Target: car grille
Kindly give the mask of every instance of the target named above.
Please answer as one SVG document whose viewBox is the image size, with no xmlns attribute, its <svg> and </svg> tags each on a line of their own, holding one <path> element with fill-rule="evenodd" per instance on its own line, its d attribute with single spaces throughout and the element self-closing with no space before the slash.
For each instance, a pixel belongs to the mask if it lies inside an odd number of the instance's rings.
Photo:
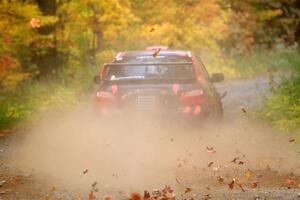
<svg viewBox="0 0 300 200">
<path fill-rule="evenodd" d="M 136 104 L 138 109 L 145 110 L 150 110 L 155 109 L 157 101 L 156 103 L 156 97 L 154 96 L 149 95 L 147 96 L 138 96 L 136 100 Z"/>
</svg>

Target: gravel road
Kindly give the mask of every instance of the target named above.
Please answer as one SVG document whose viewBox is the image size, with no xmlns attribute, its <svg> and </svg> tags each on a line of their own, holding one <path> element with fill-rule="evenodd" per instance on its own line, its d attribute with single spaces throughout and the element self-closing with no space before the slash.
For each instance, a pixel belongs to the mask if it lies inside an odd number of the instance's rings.
<svg viewBox="0 0 300 200">
<path fill-rule="evenodd" d="M 106 195 L 110 196 L 114 199 L 123 199 L 133 192 L 137 192 L 143 194 L 145 189 L 150 192 L 163 189 L 168 184 L 174 191 L 166 195 L 176 195 L 176 199 L 241 199 L 258 200 L 262 199 L 295 200 L 300 199 L 300 155 L 297 143 L 290 136 L 279 133 L 252 115 L 253 110 L 257 108 L 270 93 L 269 79 L 264 78 L 230 81 L 215 86 L 221 94 L 227 93 L 223 101 L 225 117 L 223 124 L 205 127 L 201 130 L 192 128 L 178 127 L 171 123 L 166 126 L 157 125 L 151 122 L 144 123 L 142 119 L 130 120 L 125 120 L 122 126 L 114 124 L 104 125 L 91 116 L 89 109 L 81 108 L 75 110 L 70 114 L 45 116 L 38 125 L 31 128 L 25 133 L 18 133 L 0 139 L 0 199 L 17 199 L 24 200 L 47 199 L 47 193 L 50 199 L 76 199 L 80 196 L 87 200 L 90 189 L 94 191 L 94 195 L 101 199 Z"/>
</svg>

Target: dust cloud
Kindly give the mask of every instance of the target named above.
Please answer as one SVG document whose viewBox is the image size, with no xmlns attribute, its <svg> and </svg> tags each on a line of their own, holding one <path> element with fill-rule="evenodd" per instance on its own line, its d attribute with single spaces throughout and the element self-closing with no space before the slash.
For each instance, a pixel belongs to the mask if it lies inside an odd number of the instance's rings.
<svg viewBox="0 0 300 200">
<path fill-rule="evenodd" d="M 161 188 L 165 185 L 174 185 L 180 180 L 197 177 L 199 181 L 227 173 L 234 173 L 235 169 L 250 170 L 270 168 L 277 170 L 298 173 L 299 160 L 293 148 L 289 143 L 289 138 L 253 120 L 243 113 L 225 116 L 225 120 L 220 124 L 207 124 L 200 127 L 188 125 L 188 121 L 147 116 L 136 116 L 130 113 L 125 116 L 116 117 L 104 120 L 94 112 L 93 106 L 82 106 L 69 113 L 56 113 L 48 114 L 35 126 L 30 129 L 13 153 L 11 162 L 17 167 L 23 170 L 32 171 L 37 176 L 45 177 L 52 184 L 72 190 L 89 191 L 93 183 L 97 181 L 97 188 L 106 193 L 110 191 L 126 191 L 130 192 L 144 189 Z M 239 164 L 231 162 L 235 158 L 245 163 Z M 208 153 L 207 147 L 212 148 L 216 153 Z M 213 162 L 209 168 L 209 162 Z"/>
</svg>

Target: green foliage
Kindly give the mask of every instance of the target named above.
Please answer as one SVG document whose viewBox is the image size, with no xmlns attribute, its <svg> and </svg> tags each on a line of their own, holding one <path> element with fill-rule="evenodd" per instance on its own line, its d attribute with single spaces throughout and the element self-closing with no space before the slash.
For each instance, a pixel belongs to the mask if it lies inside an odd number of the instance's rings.
<svg viewBox="0 0 300 200">
<path fill-rule="evenodd" d="M 272 124 L 280 129 L 284 131 L 291 131 L 300 130 L 300 57 L 299 53 L 295 56 L 288 58 L 288 56 L 286 61 L 290 63 L 293 67 L 293 72 L 290 78 L 283 81 L 279 86 L 274 89 L 274 95 L 268 98 L 267 99 L 265 104 L 262 109 L 261 107 L 260 114 Z"/>
<path fill-rule="evenodd" d="M 51 110 L 62 111 L 70 110 L 75 105 L 79 103 L 78 99 L 88 91 L 91 86 L 91 74 L 96 74 L 91 72 L 78 75 L 74 81 L 68 84 L 63 83 L 58 81 L 54 81 L 50 83 L 40 83 L 37 81 L 28 82 L 24 86 L 19 88 L 13 92 L 9 91 L 1 94 L 0 97 L 0 128 L 7 128 L 15 125 L 25 120 L 30 120 L 34 118 L 37 114 Z"/>
<path fill-rule="evenodd" d="M 292 0 L 282 0 L 278 1 L 274 0 L 263 1 L 255 0 L 245 0 L 243 1 L 227 0 L 228 4 L 227 4 L 233 12 L 231 12 L 231 23 L 229 24 L 230 28 L 230 39 L 225 42 L 229 46 L 234 45 L 239 51 L 251 50 L 253 46 L 258 46 L 266 48 L 271 48 L 275 46 L 278 41 L 284 42 L 290 45 L 294 44 L 297 39 L 295 37 L 300 37 L 297 33 L 297 28 L 299 32 L 299 16 L 300 6 L 299 1 Z M 232 51 L 236 50 L 231 48 Z"/>
</svg>

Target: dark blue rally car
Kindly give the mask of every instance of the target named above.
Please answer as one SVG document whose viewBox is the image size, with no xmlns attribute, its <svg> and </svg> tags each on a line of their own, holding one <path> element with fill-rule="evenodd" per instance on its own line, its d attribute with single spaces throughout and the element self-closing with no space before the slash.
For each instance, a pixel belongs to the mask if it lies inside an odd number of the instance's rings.
<svg viewBox="0 0 300 200">
<path fill-rule="evenodd" d="M 105 63 L 99 75 L 95 77 L 95 82 L 100 84 L 96 94 L 96 103 L 100 111 L 104 115 L 111 115 L 127 111 L 131 112 L 154 113 L 161 114 L 165 113 L 175 115 L 188 116 L 193 118 L 210 119 L 220 120 L 223 112 L 221 100 L 212 83 L 223 81 L 224 77 L 223 74 L 215 73 L 210 76 L 201 61 L 189 51 L 175 50 L 169 50 L 165 48 L 156 47 L 141 51 L 131 51 L 121 52 L 117 54 L 112 63 Z"/>
</svg>

